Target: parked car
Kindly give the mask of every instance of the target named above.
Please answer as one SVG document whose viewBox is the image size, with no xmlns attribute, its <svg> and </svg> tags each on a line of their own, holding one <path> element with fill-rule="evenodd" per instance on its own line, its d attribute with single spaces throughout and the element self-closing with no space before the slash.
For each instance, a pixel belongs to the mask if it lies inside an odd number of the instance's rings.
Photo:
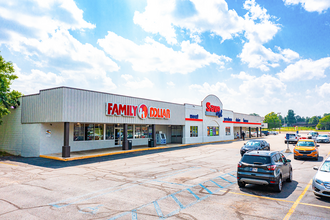
<svg viewBox="0 0 330 220">
<path fill-rule="evenodd" d="M 270 144 L 264 140 L 250 140 L 247 142 L 243 144 L 245 145 L 241 148 L 240 153 L 242 157 L 246 152 L 256 150 L 270 150 Z"/>
<path fill-rule="evenodd" d="M 330 197 L 330 157 L 328 157 L 322 164 L 319 168 L 317 167 L 312 167 L 316 170 L 318 170 L 318 171 L 314 177 L 313 180 L 312 186 L 314 194 L 318 196 L 323 196 Z"/>
<path fill-rule="evenodd" d="M 239 187 L 245 187 L 246 184 L 269 185 L 274 187 L 276 191 L 280 192 L 282 189 L 283 179 L 290 183 L 292 180 L 293 173 L 292 171 L 291 160 L 287 159 L 281 152 L 277 151 L 252 151 L 245 153 L 238 164 L 237 173 L 237 181 Z"/>
<path fill-rule="evenodd" d="M 295 133 L 287 133 L 285 137 L 285 143 L 297 143 L 299 139 L 298 135 Z M 290 138 L 287 138 L 287 134 L 288 136 Z"/>
<path fill-rule="evenodd" d="M 263 133 L 266 137 L 267 136 L 271 133 L 268 131 L 262 131 L 262 135 Z"/>
<path fill-rule="evenodd" d="M 276 135 L 279 133 L 276 131 L 269 131 L 269 134 Z"/>
<path fill-rule="evenodd" d="M 329 143 L 330 141 L 330 137 L 326 134 L 321 134 L 316 138 L 316 142 L 319 143 Z"/>
<path fill-rule="evenodd" d="M 318 132 L 316 132 L 312 131 L 314 132 L 309 132 L 307 136 L 309 140 L 310 139 L 316 139 L 318 136 L 319 135 Z"/>
<path fill-rule="evenodd" d="M 310 158 L 317 160 L 318 160 L 319 155 L 319 151 L 318 149 L 319 145 L 316 144 L 314 140 L 308 139 L 300 139 L 294 148 L 294 159 L 303 158 L 305 159 Z"/>
</svg>

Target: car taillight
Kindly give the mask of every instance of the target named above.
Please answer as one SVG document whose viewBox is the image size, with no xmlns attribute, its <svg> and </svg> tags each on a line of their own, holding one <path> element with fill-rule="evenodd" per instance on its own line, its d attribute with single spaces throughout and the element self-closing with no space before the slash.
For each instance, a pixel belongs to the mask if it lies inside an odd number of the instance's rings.
<svg viewBox="0 0 330 220">
<path fill-rule="evenodd" d="M 238 168 L 239 168 L 243 165 L 241 163 L 238 163 Z"/>
<path fill-rule="evenodd" d="M 276 165 L 271 165 L 267 166 L 267 169 L 273 171 L 276 169 Z"/>
</svg>

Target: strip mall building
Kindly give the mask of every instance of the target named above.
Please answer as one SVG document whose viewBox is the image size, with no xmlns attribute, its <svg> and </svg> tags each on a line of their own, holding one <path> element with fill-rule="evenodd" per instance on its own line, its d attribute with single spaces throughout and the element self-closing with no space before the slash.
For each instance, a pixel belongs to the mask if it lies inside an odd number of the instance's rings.
<svg viewBox="0 0 330 220">
<path fill-rule="evenodd" d="M 148 145 L 152 147 L 157 145 L 174 143 L 183 144 L 201 143 L 234 140 L 238 132 L 240 136 L 243 131 L 249 136 L 253 132 L 258 132 L 262 125 L 263 117 L 253 116 L 223 109 L 223 104 L 216 95 L 207 95 L 200 105 L 184 104 L 179 104 L 125 96 L 66 87 L 60 87 L 42 90 L 37 94 L 22 96 L 20 106 L 11 110 L 11 114 L 3 117 L 3 123 L 0 127 L 0 150 L 25 157 L 35 157 L 62 152 L 62 157 L 70 157 L 70 152 L 119 147 L 125 150 L 135 146 Z"/>
</svg>

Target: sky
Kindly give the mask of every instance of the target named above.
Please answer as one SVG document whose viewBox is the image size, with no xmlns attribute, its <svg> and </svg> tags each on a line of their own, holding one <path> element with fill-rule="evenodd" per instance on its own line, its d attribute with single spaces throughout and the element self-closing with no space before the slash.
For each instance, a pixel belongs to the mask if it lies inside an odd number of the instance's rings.
<svg viewBox="0 0 330 220">
<path fill-rule="evenodd" d="M 11 61 L 14 65 L 17 78 L 10 87 L 26 95 L 37 93 L 43 89 L 64 86 L 131 96 L 178 103 L 200 104 L 207 95 L 213 94 L 219 97 L 225 109 L 247 114 L 256 113 L 263 116 L 271 112 L 280 113 L 286 117 L 289 108 L 302 117 L 309 117 L 330 112 L 330 0 L 165 0 L 25 0 L 0 0 L 0 53 L 6 61 Z"/>
</svg>

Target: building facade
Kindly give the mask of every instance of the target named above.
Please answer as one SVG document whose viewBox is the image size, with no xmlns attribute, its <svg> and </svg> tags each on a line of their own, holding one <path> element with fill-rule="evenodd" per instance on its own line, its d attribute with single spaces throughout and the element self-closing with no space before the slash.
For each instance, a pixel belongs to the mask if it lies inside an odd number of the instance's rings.
<svg viewBox="0 0 330 220">
<path fill-rule="evenodd" d="M 253 130 L 260 129 L 263 118 L 235 112 L 223 109 L 223 104 L 217 96 L 209 95 L 202 101 L 201 105 L 179 104 L 119 95 L 65 87 L 59 87 L 39 91 L 38 94 L 29 95 L 21 97 L 21 106 L 11 110 L 11 114 L 3 118 L 3 123 L 0 127 L 0 149 L 9 153 L 26 157 L 33 157 L 62 152 L 62 157 L 69 157 L 71 152 L 106 148 L 121 147 L 124 151 L 131 147 L 144 145 L 153 146 L 172 143 L 185 144 L 201 143 L 232 140 L 236 137 L 238 131 L 240 136 L 243 131 L 250 135 Z"/>
</svg>

